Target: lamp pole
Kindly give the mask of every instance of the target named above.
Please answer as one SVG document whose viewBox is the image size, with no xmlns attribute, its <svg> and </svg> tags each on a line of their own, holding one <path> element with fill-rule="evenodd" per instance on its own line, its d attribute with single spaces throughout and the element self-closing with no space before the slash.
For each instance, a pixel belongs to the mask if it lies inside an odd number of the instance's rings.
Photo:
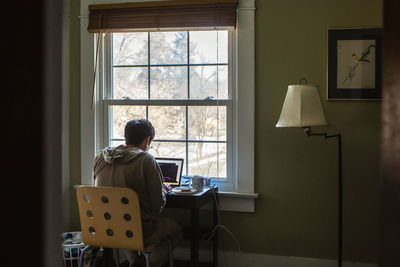
<svg viewBox="0 0 400 267">
<path fill-rule="evenodd" d="M 342 189 L 343 185 L 342 180 L 342 138 L 341 134 L 329 135 L 325 132 L 326 133 L 312 133 L 311 128 L 312 127 L 303 127 L 304 130 L 307 136 L 307 137 L 314 136 L 322 136 L 326 139 L 331 138 L 338 138 L 338 267 L 342 267 L 342 208 L 343 204 L 342 197 Z"/>
</svg>

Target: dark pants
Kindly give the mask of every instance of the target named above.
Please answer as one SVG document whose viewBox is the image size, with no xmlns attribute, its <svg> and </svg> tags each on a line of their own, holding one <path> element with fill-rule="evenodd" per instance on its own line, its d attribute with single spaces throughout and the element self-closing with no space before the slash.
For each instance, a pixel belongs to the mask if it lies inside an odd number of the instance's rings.
<svg viewBox="0 0 400 267">
<path fill-rule="evenodd" d="M 153 223 L 154 231 L 150 236 L 144 238 L 144 245 L 147 246 L 151 244 L 156 243 L 156 244 L 152 249 L 150 255 L 150 259 L 151 267 L 159 267 L 167 261 L 169 257 L 169 248 L 168 241 L 162 239 L 169 239 L 172 243 L 172 247 L 174 248 L 182 237 L 182 227 L 176 222 L 169 218 L 165 217 L 159 219 Z M 137 260 L 138 256 L 137 252 L 128 250 L 124 250 L 127 256 L 130 263 L 131 264 L 135 262 L 135 258 Z"/>
</svg>

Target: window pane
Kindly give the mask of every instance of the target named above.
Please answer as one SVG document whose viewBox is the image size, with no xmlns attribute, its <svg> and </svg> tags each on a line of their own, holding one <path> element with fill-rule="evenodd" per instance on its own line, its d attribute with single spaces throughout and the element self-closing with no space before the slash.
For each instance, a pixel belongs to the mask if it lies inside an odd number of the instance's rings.
<svg viewBox="0 0 400 267">
<path fill-rule="evenodd" d="M 113 57 L 113 65 L 148 65 L 148 33 L 112 33 Z"/>
<path fill-rule="evenodd" d="M 190 64 L 218 63 L 228 63 L 228 31 L 190 31 Z"/>
<path fill-rule="evenodd" d="M 226 128 L 227 121 L 226 110 L 226 106 L 220 106 L 218 107 L 214 106 L 189 106 L 188 109 L 188 119 L 189 129 L 188 127 L 189 140 L 213 140 L 226 141 L 226 135 L 227 137 Z"/>
<path fill-rule="evenodd" d="M 217 66 L 197 66 L 195 67 L 190 67 L 190 99 L 203 99 L 207 97 L 211 97 L 215 99 L 217 96 Z"/>
<path fill-rule="evenodd" d="M 111 128 L 110 139 L 115 139 L 124 138 L 124 129 L 127 122 L 131 120 L 138 119 L 146 118 L 146 106 L 111 106 L 110 108 L 111 120 L 110 124 Z"/>
<path fill-rule="evenodd" d="M 197 175 L 213 177 L 227 178 L 226 165 L 226 143 L 189 143 L 189 175 Z"/>
<path fill-rule="evenodd" d="M 218 66 L 218 99 L 228 99 L 228 66 Z"/>
<path fill-rule="evenodd" d="M 119 140 L 111 140 L 110 142 L 110 146 L 112 147 L 116 147 L 120 145 L 125 145 L 125 141 Z"/>
<path fill-rule="evenodd" d="M 186 108 L 182 106 L 149 106 L 148 110 L 149 114 L 149 119 L 153 125 L 155 129 L 156 134 L 155 139 L 170 140 L 184 140 L 186 135 Z"/>
<path fill-rule="evenodd" d="M 190 67 L 190 99 L 204 99 L 208 97 L 211 97 L 215 99 L 228 99 L 228 70 L 227 66 L 197 66 L 193 67 Z"/>
<path fill-rule="evenodd" d="M 187 32 L 150 32 L 150 64 L 187 64 Z"/>
<path fill-rule="evenodd" d="M 148 151 L 155 157 L 160 157 L 179 158 L 183 158 L 184 160 L 184 166 L 186 166 L 186 144 L 182 142 L 158 142 L 154 141 L 150 144 L 152 148 Z M 186 167 L 183 167 L 183 173 L 186 173 Z"/>
<path fill-rule="evenodd" d="M 124 97 L 129 97 L 133 99 L 148 99 L 148 69 L 140 67 L 113 67 L 113 99 L 121 99 Z"/>
<path fill-rule="evenodd" d="M 187 67 L 152 67 L 150 70 L 150 91 L 151 99 L 187 99 Z"/>
</svg>

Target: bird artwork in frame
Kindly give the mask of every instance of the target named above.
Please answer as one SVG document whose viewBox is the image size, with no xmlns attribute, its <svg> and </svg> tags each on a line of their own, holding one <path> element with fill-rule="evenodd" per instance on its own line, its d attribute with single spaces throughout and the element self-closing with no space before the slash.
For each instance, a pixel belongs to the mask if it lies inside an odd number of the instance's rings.
<svg viewBox="0 0 400 267">
<path fill-rule="evenodd" d="M 375 40 L 339 40 L 337 44 L 338 55 L 337 58 L 338 63 L 337 84 L 337 88 L 374 88 L 375 84 L 375 51 L 376 49 Z"/>
<path fill-rule="evenodd" d="M 364 29 L 328 29 L 328 71 L 327 100 L 376 100 L 381 98 L 382 44 L 383 28 L 366 28 Z"/>
</svg>

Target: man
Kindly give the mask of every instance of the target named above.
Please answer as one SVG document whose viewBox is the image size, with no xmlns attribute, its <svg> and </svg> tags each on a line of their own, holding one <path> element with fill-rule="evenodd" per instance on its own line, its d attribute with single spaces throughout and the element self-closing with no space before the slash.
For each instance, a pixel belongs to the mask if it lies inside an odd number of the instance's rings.
<svg viewBox="0 0 400 267">
<path fill-rule="evenodd" d="M 162 174 L 159 166 L 152 155 L 148 153 L 149 146 L 155 135 L 155 131 L 150 121 L 143 119 L 130 121 L 126 124 L 124 134 L 126 145 L 121 145 L 117 147 L 108 147 L 102 150 L 96 157 L 94 161 L 94 178 L 96 186 L 102 186 L 125 187 L 131 188 L 138 194 L 141 210 L 144 244 L 145 246 L 159 240 L 167 237 L 176 241 L 181 235 L 182 231 L 179 225 L 169 218 L 161 218 L 160 213 L 166 202 L 166 194 L 170 188 L 162 183 Z M 152 267 L 161 266 L 163 262 L 168 256 L 169 250 L 167 242 L 160 242 L 153 248 L 150 259 Z M 135 266 L 134 262 L 138 260 L 137 254 L 132 251 L 126 251 L 131 267 Z"/>
</svg>

